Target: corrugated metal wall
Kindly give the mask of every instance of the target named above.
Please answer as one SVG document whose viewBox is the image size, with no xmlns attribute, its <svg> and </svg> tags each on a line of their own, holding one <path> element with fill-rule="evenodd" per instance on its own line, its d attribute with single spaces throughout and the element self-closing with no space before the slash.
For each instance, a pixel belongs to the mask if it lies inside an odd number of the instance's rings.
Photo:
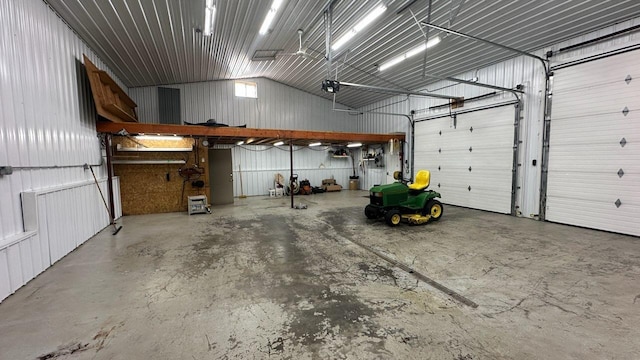
<svg viewBox="0 0 640 360">
<path fill-rule="evenodd" d="M 0 177 L 0 246 L 7 251 L 0 252 L 0 300 L 7 295 L 5 289 L 15 290 L 15 285 L 28 280 L 42 269 L 37 265 L 32 272 L 27 271 L 29 248 L 34 255 L 38 251 L 27 243 L 13 244 L 10 251 L 6 245 L 21 237 L 23 229 L 20 194 L 24 192 L 70 185 L 92 181 L 92 174 L 81 167 L 85 163 L 97 165 L 101 163 L 100 143 L 95 130 L 95 110 L 81 60 L 84 52 L 102 69 L 107 68 L 61 19 L 42 0 L 0 1 L 0 99 L 0 166 L 9 165 L 14 167 L 14 174 Z M 87 206 L 95 210 L 103 207 L 102 202 L 92 198 L 87 204 L 73 192 L 57 192 L 54 200 L 48 200 L 46 214 L 68 212 L 74 207 Z M 75 230 L 70 225 L 77 221 L 61 224 L 59 236 L 71 236 Z M 102 180 L 106 175 L 104 166 L 97 166 L 97 176 Z M 19 258 L 27 262 L 19 266 L 16 262 L 16 245 L 20 248 Z M 25 270 L 18 281 L 16 265 Z M 100 222 L 102 228 L 109 223 L 104 217 Z M 122 87 L 122 82 L 111 74 Z"/>
<path fill-rule="evenodd" d="M 242 169 L 243 189 L 245 196 L 268 195 L 268 189 L 274 188 L 274 175 L 280 172 L 288 182 L 290 174 L 290 155 L 288 145 L 278 146 L 220 146 L 216 148 L 232 148 L 232 155 L 234 180 L 234 196 L 241 195 L 238 166 L 240 165 Z M 353 174 L 351 158 L 333 158 L 330 152 L 331 147 L 323 147 L 311 148 L 294 146 L 294 174 L 298 174 L 298 181 L 306 179 L 310 180 L 312 186 L 321 186 L 322 179 L 334 178 L 343 188 L 347 188 L 349 183 L 349 176 Z M 358 157 L 356 153 L 356 167 Z"/>
<path fill-rule="evenodd" d="M 516 202 L 523 216 L 527 217 L 539 214 L 540 190 L 540 167 L 542 144 L 544 91 L 545 85 L 543 68 L 540 62 L 528 57 L 520 56 L 481 69 L 460 74 L 448 74 L 458 78 L 468 80 L 478 77 L 478 82 L 511 88 L 519 84 L 524 85 L 523 107 L 520 135 L 522 142 L 519 161 L 520 164 L 518 182 L 519 189 Z M 415 110 L 417 119 L 448 111 L 448 109 L 428 110 L 429 107 L 446 103 L 444 100 L 412 96 L 408 102 L 403 101 L 406 97 L 396 96 L 359 109 L 363 111 L 390 112 L 394 113 L 409 114 L 410 110 Z M 581 58 L 640 43 L 640 36 L 636 31 L 565 54 L 552 57 L 551 65 Z M 363 132 L 379 132 L 402 131 L 408 131 L 408 124 L 402 117 L 386 115 L 365 113 L 359 117 L 357 130 Z M 493 92 L 493 90 L 474 86 L 442 81 L 433 84 L 424 90 L 432 91 L 439 94 L 462 96 L 469 98 Z M 640 19 L 633 19 L 603 29 L 553 46 L 547 49 L 542 49 L 534 54 L 543 56 L 549 50 L 557 50 L 563 47 L 579 43 L 640 24 Z M 488 99 L 466 104 L 465 108 L 503 102 L 515 98 L 509 94 L 499 94 Z M 537 160 L 537 165 L 533 165 L 533 160 Z"/>
<path fill-rule="evenodd" d="M 234 81 L 216 81 L 174 85 L 169 86 L 181 90 L 181 114 L 183 121 L 198 123 L 213 119 L 220 123 L 235 126 L 244 124 L 252 128 L 288 129 L 349 132 L 356 131 L 357 116 L 351 116 L 346 113 L 332 111 L 332 103 L 325 99 L 264 78 L 242 80 L 255 81 L 258 87 L 258 99 L 242 98 L 234 96 Z M 245 195 L 267 195 L 269 188 L 273 188 L 273 178 L 276 173 L 282 173 L 287 180 L 289 176 L 289 155 L 287 144 L 278 148 L 267 146 L 234 146 L 232 151 L 234 171 L 234 178 L 238 180 L 238 163 L 242 166 Z M 294 171 L 303 179 L 308 178 L 314 186 L 320 186 L 322 179 L 334 176 L 338 183 L 347 187 L 349 177 L 352 173 L 351 160 L 343 158 L 332 158 L 326 149 L 295 148 L 294 156 Z M 159 118 L 157 87 L 129 88 L 129 94 L 139 106 L 138 112 L 141 122 L 150 123 L 157 123 Z M 240 196 L 239 180 L 234 183 L 234 196 Z"/>
<path fill-rule="evenodd" d="M 181 116 L 183 121 L 194 123 L 203 122 L 213 118 L 220 123 L 235 126 L 244 124 L 252 128 L 295 129 L 305 130 L 356 131 L 357 117 L 341 112 L 334 112 L 330 101 L 322 98 L 264 78 L 242 80 L 257 82 L 258 98 L 243 98 L 234 96 L 234 81 L 228 80 L 172 85 L 167 87 L 181 89 Z M 138 113 L 141 123 L 157 123 L 159 118 L 157 87 L 129 88 L 129 95 L 138 105 Z"/>
</svg>

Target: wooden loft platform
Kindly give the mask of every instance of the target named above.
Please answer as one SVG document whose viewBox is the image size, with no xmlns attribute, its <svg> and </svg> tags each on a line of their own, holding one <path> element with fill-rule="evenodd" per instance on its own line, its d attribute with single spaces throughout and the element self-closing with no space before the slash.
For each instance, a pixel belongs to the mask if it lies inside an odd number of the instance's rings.
<svg viewBox="0 0 640 360">
<path fill-rule="evenodd" d="M 162 135 L 175 135 L 207 138 L 211 143 L 224 144 L 234 144 L 239 141 L 246 141 L 251 139 L 250 145 L 270 145 L 278 141 L 292 141 L 294 145 L 305 146 L 313 142 L 321 142 L 328 145 L 346 145 L 353 142 L 359 142 L 365 144 L 377 144 L 386 143 L 390 140 L 405 141 L 405 133 L 382 134 L 338 132 L 297 130 L 264 129 L 229 127 L 213 127 L 193 125 L 176 125 L 132 123 L 118 123 L 103 121 L 99 121 L 96 126 L 98 132 L 104 133 L 117 134 L 123 130 L 132 135 L 142 134 L 151 135 L 157 134 Z"/>
<path fill-rule="evenodd" d="M 270 145 L 280 141 L 291 142 L 295 145 L 305 146 L 314 142 L 321 142 L 325 144 L 338 146 L 356 142 L 364 144 L 381 144 L 392 140 L 405 141 L 405 133 L 385 134 L 377 134 L 319 131 L 266 129 L 227 127 L 214 127 L 199 125 L 182 125 L 148 124 L 137 122 L 136 103 L 117 84 L 106 72 L 99 69 L 85 55 L 84 60 L 98 114 L 103 121 L 98 121 L 96 125 L 97 131 L 101 133 L 122 134 L 123 130 L 132 135 L 143 134 L 175 135 L 205 138 L 212 144 L 234 144 L 240 141 L 254 145 Z"/>
</svg>

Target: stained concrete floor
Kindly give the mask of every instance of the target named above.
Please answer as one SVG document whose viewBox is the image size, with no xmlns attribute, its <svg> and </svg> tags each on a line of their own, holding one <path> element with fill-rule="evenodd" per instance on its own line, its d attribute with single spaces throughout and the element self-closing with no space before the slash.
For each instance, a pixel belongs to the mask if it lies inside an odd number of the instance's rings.
<svg viewBox="0 0 640 360">
<path fill-rule="evenodd" d="M 0 304 L 0 359 L 362 359 L 640 359 L 640 239 L 632 237 L 448 206 L 441 221 L 421 226 L 387 227 L 384 223 L 366 220 L 363 214 L 366 192 L 347 191 L 297 198 L 310 206 L 305 210 L 290 210 L 287 199 L 250 198 L 236 201 L 235 205 L 215 208 L 212 215 L 188 216 L 182 213 L 124 217 L 122 231 L 114 237 L 107 228 Z M 477 308 L 465 306 L 369 251 L 367 247 L 443 284 L 478 304 Z"/>
</svg>

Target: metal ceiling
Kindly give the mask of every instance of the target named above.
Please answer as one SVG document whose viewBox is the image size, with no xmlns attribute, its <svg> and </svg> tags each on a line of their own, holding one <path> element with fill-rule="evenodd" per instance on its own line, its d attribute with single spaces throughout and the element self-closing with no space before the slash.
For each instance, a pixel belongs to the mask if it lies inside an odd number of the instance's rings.
<svg viewBox="0 0 640 360">
<path fill-rule="evenodd" d="M 194 29 L 203 27 L 205 0 L 46 0 L 87 42 L 129 87 L 255 77 L 266 77 L 308 92 L 327 97 L 319 88 L 327 72 L 324 59 L 325 35 L 322 13 L 327 1 L 284 0 L 269 34 L 262 36 L 257 33 L 273 0 L 217 0 L 217 13 L 212 36 L 206 37 Z M 577 1 L 555 0 L 520 1 L 508 0 L 476 1 L 454 0 L 432 0 L 431 23 L 523 50 L 532 51 L 640 15 L 640 0 L 589 0 Z M 334 40 L 350 29 L 368 11 L 384 1 L 388 9 L 375 23 L 353 39 L 338 52 L 333 74 L 338 71 L 338 80 L 379 86 L 415 89 L 429 84 L 434 79 L 422 76 L 423 56 L 417 56 L 380 73 L 376 66 L 421 44 L 424 39 L 412 16 L 412 11 L 418 20 L 427 20 L 429 0 L 337 0 L 334 4 L 332 31 Z M 443 42 L 427 50 L 426 74 L 444 77 L 475 69 L 515 56 L 511 52 L 466 39 L 430 30 L 429 36 L 439 35 Z M 338 95 L 338 102 L 356 108 L 389 97 L 389 94 L 345 88 Z M 251 61 L 257 50 L 279 50 L 283 53 L 295 53 L 298 49 L 298 28 L 305 30 L 304 45 L 318 60 L 294 56 L 279 56 L 269 61 Z M 406 4 L 411 4 L 407 9 L 397 14 Z"/>
</svg>

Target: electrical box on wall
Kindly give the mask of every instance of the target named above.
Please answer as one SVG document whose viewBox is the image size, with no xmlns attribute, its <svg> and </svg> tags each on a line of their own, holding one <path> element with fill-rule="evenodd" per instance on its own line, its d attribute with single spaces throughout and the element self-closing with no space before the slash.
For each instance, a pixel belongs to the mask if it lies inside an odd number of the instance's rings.
<svg viewBox="0 0 640 360">
<path fill-rule="evenodd" d="M 0 176 L 11 175 L 13 172 L 13 168 L 10 166 L 0 166 Z"/>
</svg>

